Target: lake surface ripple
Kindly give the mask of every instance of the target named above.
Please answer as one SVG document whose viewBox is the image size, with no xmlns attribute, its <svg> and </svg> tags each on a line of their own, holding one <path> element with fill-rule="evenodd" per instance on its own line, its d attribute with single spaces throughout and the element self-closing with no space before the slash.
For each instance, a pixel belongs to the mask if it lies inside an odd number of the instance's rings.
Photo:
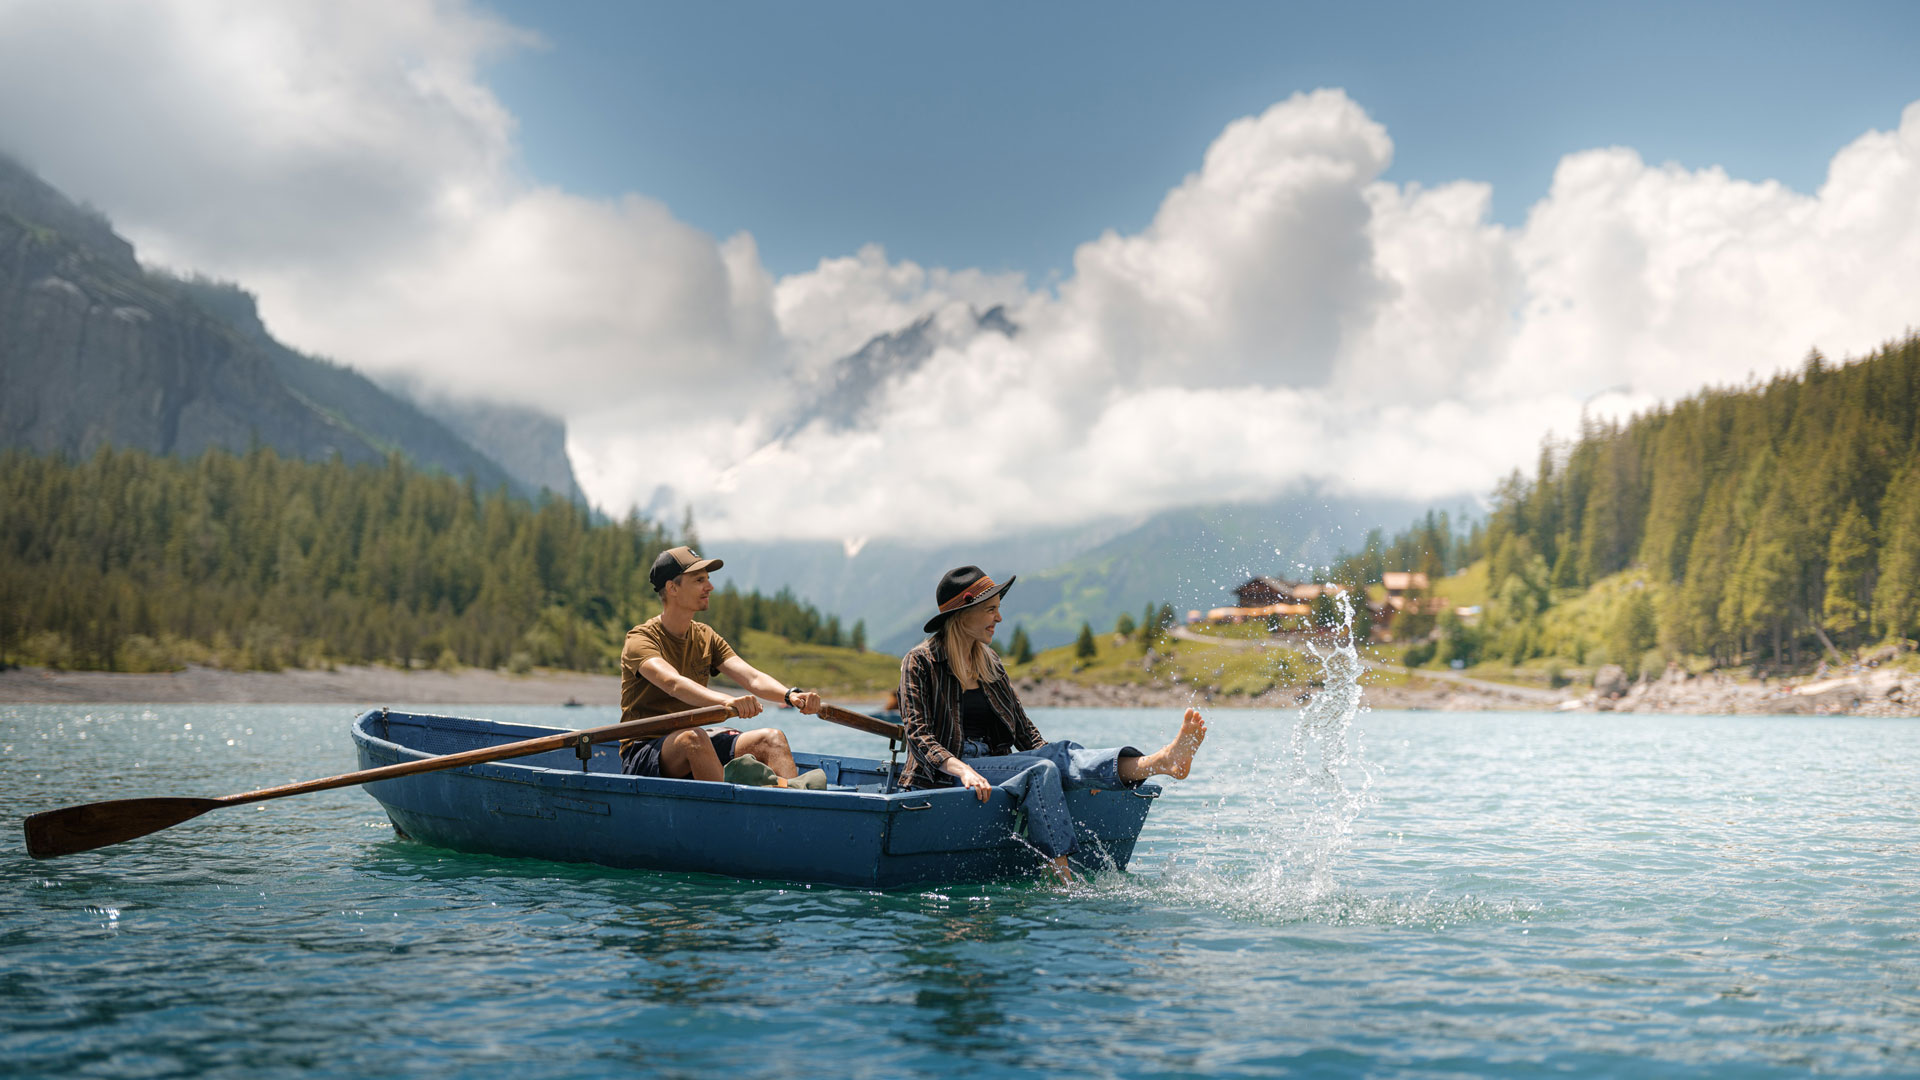
<svg viewBox="0 0 1920 1080">
<path fill-rule="evenodd" d="M 351 770 L 350 709 L 294 706 L 0 707 L 0 804 L 7 818 L 0 897 L 0 1074 L 56 1077 L 259 1076 L 1091 1076 L 1920 1075 L 1920 723 L 1899 720 L 1366 713 L 1333 788 L 1302 767 L 1292 712 L 1217 711 L 1196 774 L 1156 803 L 1132 870 L 1064 890 L 1036 882 L 888 894 L 459 855 L 397 838 L 376 804 L 357 788 L 225 810 L 118 848 L 40 863 L 25 856 L 19 818 L 67 803 L 146 795 L 216 795 Z M 1178 722 L 1172 711 L 1035 710 L 1042 731 L 1088 744 L 1159 745 Z M 789 714 L 781 721 L 802 749 L 875 754 L 869 738 Z M 466 714 L 576 727 L 614 721 L 611 709 L 468 708 Z"/>
</svg>

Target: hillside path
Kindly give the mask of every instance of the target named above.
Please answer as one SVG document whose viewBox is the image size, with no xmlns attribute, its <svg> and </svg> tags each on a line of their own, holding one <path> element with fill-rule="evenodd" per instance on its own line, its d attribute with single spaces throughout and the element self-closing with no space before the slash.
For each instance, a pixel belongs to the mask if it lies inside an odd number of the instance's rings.
<svg viewBox="0 0 1920 1080">
<path fill-rule="evenodd" d="M 1422 668 L 1413 673 L 1416 678 L 1436 680 L 1548 707 L 1557 706 L 1572 696 L 1560 691 L 1514 685 L 1476 678 L 1449 670 L 1435 670 Z M 1274 647 L 1298 647 L 1293 639 L 1302 635 L 1288 635 L 1264 641 L 1214 637 L 1195 633 L 1183 626 L 1176 626 L 1168 632 L 1174 639 L 1238 649 L 1262 649 Z M 1369 670 L 1381 671 L 1390 670 L 1395 666 L 1382 664 L 1362 657 L 1362 664 Z"/>
</svg>

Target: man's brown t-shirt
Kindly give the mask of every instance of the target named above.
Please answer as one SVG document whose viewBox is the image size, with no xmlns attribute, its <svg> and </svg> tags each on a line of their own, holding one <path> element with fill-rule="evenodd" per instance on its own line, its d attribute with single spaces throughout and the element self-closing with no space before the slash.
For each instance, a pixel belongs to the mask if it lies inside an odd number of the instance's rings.
<svg viewBox="0 0 1920 1080">
<path fill-rule="evenodd" d="M 695 621 L 685 637 L 678 637 L 667 631 L 657 616 L 631 629 L 625 640 L 621 659 L 622 681 L 622 723 L 685 710 L 694 707 L 675 698 L 643 675 L 639 667 L 649 659 L 659 657 L 679 674 L 703 686 L 708 685 L 710 677 L 720 672 L 722 663 L 736 654 L 727 643 L 711 626 Z"/>
</svg>

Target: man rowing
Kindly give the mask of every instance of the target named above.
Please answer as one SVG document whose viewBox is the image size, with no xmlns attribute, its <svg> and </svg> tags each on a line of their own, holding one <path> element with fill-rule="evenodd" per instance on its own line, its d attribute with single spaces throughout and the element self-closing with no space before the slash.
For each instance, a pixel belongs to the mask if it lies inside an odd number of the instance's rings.
<svg viewBox="0 0 1920 1080">
<path fill-rule="evenodd" d="M 662 553 L 651 567 L 650 582 L 663 601 L 663 613 L 629 630 L 622 653 L 622 722 L 645 719 L 693 707 L 724 704 L 743 720 L 759 715 L 762 699 L 781 702 L 809 715 L 819 712 L 819 694 L 789 687 L 751 666 L 712 628 L 693 617 L 708 608 L 713 589 L 709 572 L 723 568 L 722 559 L 705 559 L 683 545 Z M 799 774 L 785 735 L 775 727 L 751 730 L 691 728 L 653 739 L 623 741 L 619 752 L 626 774 L 717 781 L 728 779 L 786 786 Z M 749 693 L 733 698 L 707 686 L 710 677 L 723 673 Z M 760 764 L 739 760 L 751 755 Z"/>
</svg>

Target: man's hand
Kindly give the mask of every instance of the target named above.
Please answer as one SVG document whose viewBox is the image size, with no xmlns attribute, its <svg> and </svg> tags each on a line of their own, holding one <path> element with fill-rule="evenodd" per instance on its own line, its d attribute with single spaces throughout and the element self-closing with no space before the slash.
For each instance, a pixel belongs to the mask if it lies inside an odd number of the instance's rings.
<svg viewBox="0 0 1920 1080">
<path fill-rule="evenodd" d="M 993 786 L 976 771 L 962 762 L 960 766 L 961 772 L 956 775 L 961 785 L 975 792 L 980 802 L 988 801 Z"/>
<path fill-rule="evenodd" d="M 817 715 L 822 704 L 820 696 L 817 692 L 807 691 L 802 691 L 791 694 L 790 699 L 793 707 L 808 715 Z"/>
<path fill-rule="evenodd" d="M 750 693 L 730 700 L 728 704 L 734 716 L 744 719 L 755 717 L 761 712 L 762 706 L 758 698 Z"/>
</svg>

